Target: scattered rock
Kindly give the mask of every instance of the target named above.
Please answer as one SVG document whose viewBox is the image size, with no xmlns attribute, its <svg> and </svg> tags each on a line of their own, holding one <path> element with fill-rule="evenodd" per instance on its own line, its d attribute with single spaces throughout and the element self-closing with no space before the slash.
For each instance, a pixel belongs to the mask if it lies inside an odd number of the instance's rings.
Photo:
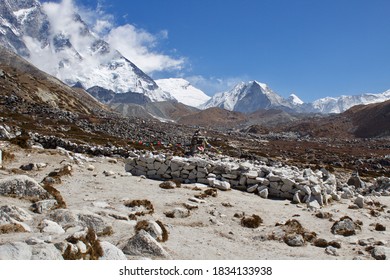
<svg viewBox="0 0 390 280">
<path fill-rule="evenodd" d="M 87 170 L 90 171 L 94 171 L 95 170 L 95 166 L 94 166 L 90 164 L 89 166 L 88 164 Z"/>
<path fill-rule="evenodd" d="M 199 208 L 198 204 L 197 204 L 186 202 L 182 204 L 184 205 L 183 206 L 189 210 L 191 210 Z"/>
<path fill-rule="evenodd" d="M 317 238 L 319 239 L 315 239 L 313 243 L 314 246 L 324 248 L 328 247 L 328 241 L 326 241 L 326 240 L 322 238 Z"/>
<path fill-rule="evenodd" d="M 354 202 L 359 208 L 363 208 L 364 206 L 365 199 L 362 195 L 358 195 L 355 200 Z"/>
<path fill-rule="evenodd" d="M 360 225 L 356 222 L 356 224 L 349 216 L 345 216 L 340 219 L 340 220 L 335 222 L 332 227 L 331 229 L 331 233 L 345 236 L 349 236 L 354 235 L 359 231 L 361 230 L 361 229 Z"/>
<path fill-rule="evenodd" d="M 327 212 L 320 211 L 318 212 L 314 215 L 318 218 L 324 219 L 328 219 L 332 218 L 333 215 L 331 213 Z"/>
<path fill-rule="evenodd" d="M 304 240 L 302 235 L 300 234 L 286 234 L 284 237 L 284 242 L 288 245 L 293 247 L 297 247 L 304 246 L 305 244 L 305 240 Z"/>
<path fill-rule="evenodd" d="M 169 255 L 163 248 L 150 234 L 143 230 L 140 230 L 137 234 L 128 240 L 122 251 L 128 255 L 132 255 L 146 257 L 144 256 L 158 257 L 169 258 Z"/>
<path fill-rule="evenodd" d="M 171 218 L 186 218 L 190 216 L 190 211 L 188 209 L 182 208 L 176 208 L 170 211 L 165 212 L 166 217 Z"/>
<path fill-rule="evenodd" d="M 389 248 L 382 246 L 377 246 L 373 248 L 371 252 L 372 257 L 377 260 L 386 260 L 390 259 L 390 248 Z"/>
<path fill-rule="evenodd" d="M 336 248 L 332 247 L 333 246 L 328 246 L 327 248 L 326 246 L 325 253 L 327 253 L 328 255 L 337 256 L 339 255 Z"/>
</svg>

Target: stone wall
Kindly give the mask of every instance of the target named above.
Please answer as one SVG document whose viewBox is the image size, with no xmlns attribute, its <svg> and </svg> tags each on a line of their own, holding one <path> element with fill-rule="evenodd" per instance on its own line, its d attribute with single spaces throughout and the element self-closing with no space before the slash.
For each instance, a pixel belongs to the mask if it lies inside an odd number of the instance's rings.
<svg viewBox="0 0 390 280">
<path fill-rule="evenodd" d="M 172 156 L 166 156 L 162 154 L 154 155 L 150 153 L 138 155 L 133 154 L 126 160 L 125 170 L 137 176 L 143 175 L 148 178 L 162 180 L 177 179 L 186 183 L 200 183 L 223 190 L 236 189 L 258 194 L 264 198 L 270 197 L 287 199 L 292 200 L 297 203 L 304 202 L 314 207 L 318 207 L 324 205 L 331 199 L 337 200 L 340 198 L 336 191 L 337 182 L 335 176 L 324 169 L 315 171 L 315 172 L 310 169 L 299 169 L 293 166 L 282 166 L 281 164 L 272 166 L 268 166 L 263 162 L 255 161 L 251 162 L 225 157 L 215 159 L 196 157 L 185 158 Z"/>
</svg>

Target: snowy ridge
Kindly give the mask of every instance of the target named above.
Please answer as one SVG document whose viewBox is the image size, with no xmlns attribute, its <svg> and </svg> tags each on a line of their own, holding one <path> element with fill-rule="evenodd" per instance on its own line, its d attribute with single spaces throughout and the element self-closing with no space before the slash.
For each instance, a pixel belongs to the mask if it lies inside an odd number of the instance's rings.
<svg viewBox="0 0 390 280">
<path fill-rule="evenodd" d="M 184 79 L 180 78 L 172 78 L 168 79 L 164 79 L 156 80 L 157 85 L 164 91 L 169 93 L 178 101 L 186 105 L 194 107 L 198 107 L 202 104 L 206 102 L 211 98 L 198 88 L 194 87 L 191 83 Z"/>
<path fill-rule="evenodd" d="M 390 100 L 390 90 L 380 93 L 376 94 L 368 93 L 359 95 L 347 96 L 344 95 L 336 98 L 332 97 L 328 97 L 317 100 L 311 103 L 312 111 L 319 112 L 327 114 L 332 113 L 341 113 L 356 105 L 366 105 L 374 103 L 384 102 L 385 101 Z"/>
</svg>

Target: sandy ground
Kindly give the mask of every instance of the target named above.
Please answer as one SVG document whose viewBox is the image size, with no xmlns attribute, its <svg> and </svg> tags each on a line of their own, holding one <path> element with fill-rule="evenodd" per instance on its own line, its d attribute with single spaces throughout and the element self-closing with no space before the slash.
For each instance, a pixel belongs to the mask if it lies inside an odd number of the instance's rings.
<svg viewBox="0 0 390 280">
<path fill-rule="evenodd" d="M 155 181 L 129 175 L 125 173 L 123 159 L 117 159 L 117 163 L 110 163 L 108 158 L 89 158 L 91 162 L 83 161 L 78 164 L 56 150 L 23 150 L 12 147 L 15 158 L 12 162 L 4 162 L 5 170 L 0 170 L 0 179 L 10 176 L 9 171 L 23 164 L 44 162 L 49 165 L 41 171 L 28 171 L 24 173 L 39 182 L 52 171 L 70 162 L 73 167 L 72 175 L 62 177 L 62 183 L 55 186 L 61 193 L 69 209 L 74 210 L 85 209 L 104 216 L 112 210 L 127 215 L 129 210 L 123 205 L 124 200 L 145 199 L 152 201 L 155 212 L 139 219 L 161 220 L 169 230 L 169 240 L 161 244 L 173 259 L 189 260 L 194 259 L 251 259 L 274 259 L 278 260 L 293 259 L 372 259 L 369 253 L 365 251 L 363 246 L 358 245 L 358 240 L 372 238 L 376 241 L 382 241 L 386 246 L 390 246 L 390 216 L 389 211 L 390 197 L 373 198 L 388 207 L 379 217 L 370 216 L 369 209 L 347 209 L 353 204 L 351 200 L 343 200 L 324 207 L 322 211 L 332 213 L 335 221 L 346 215 L 355 220 L 363 221 L 362 231 L 355 235 L 347 237 L 331 234 L 332 221 L 315 217 L 315 212 L 307 209 L 306 205 L 296 205 L 287 200 L 262 199 L 257 195 L 234 190 L 223 192 L 218 190 L 218 196 L 205 198 L 206 202 L 200 204 L 198 209 L 191 210 L 191 215 L 186 218 L 167 218 L 164 212 L 180 207 L 192 197 L 203 191 L 193 190 L 195 185 L 183 185 L 179 188 L 171 189 L 163 189 L 159 187 L 160 181 Z M 341 243 L 341 248 L 337 250 L 337 256 L 327 254 L 324 248 L 315 247 L 311 243 L 301 247 L 291 247 L 280 241 L 268 240 L 267 236 L 277 229 L 275 223 L 282 223 L 290 219 L 296 219 L 308 230 L 329 241 L 336 240 Z M 105 216 L 107 223 L 112 226 L 114 231 L 113 235 L 100 238 L 116 245 L 123 243 L 134 235 L 135 221 L 124 221 Z M 256 230 L 241 226 L 239 218 L 234 218 L 235 213 L 244 213 L 248 216 L 255 214 L 263 218 L 263 223 Z M 27 210 L 32 203 L 25 200 L 0 196 L 0 205 L 15 205 Z M 32 233 L 21 233 L 17 234 L 0 234 L 0 244 L 10 241 L 25 241 Z M 39 237 L 39 232 L 35 227 L 46 216 L 35 214 L 34 220 L 29 224 Z M 373 224 L 380 223 L 387 227 L 387 231 L 375 231 Z M 114 171 L 114 176 L 104 176 L 103 171 Z M 94 171 L 86 170 L 90 163 L 95 167 Z M 53 241 L 58 240 L 65 237 L 55 237 Z M 205 185 L 200 187 L 206 189 Z"/>
</svg>

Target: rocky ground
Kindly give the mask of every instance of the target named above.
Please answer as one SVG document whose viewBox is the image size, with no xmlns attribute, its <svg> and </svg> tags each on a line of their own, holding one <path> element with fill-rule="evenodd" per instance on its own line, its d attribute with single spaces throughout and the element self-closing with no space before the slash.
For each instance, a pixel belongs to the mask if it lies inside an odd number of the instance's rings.
<svg viewBox="0 0 390 280">
<path fill-rule="evenodd" d="M 8 142 L 1 142 L 4 161 L 0 176 L 0 259 L 142 259 L 146 258 L 159 259 L 390 259 L 390 253 L 390 196 L 366 194 L 363 200 L 357 200 L 357 193 L 337 201 L 332 201 L 318 209 L 308 208 L 306 204 L 294 204 L 290 200 L 263 198 L 256 194 L 235 190 L 223 191 L 198 184 L 178 184 L 174 182 L 164 183 L 132 175 L 125 171 L 125 159 L 118 157 L 96 157 L 68 152 L 62 149 L 23 149 Z"/>
</svg>

